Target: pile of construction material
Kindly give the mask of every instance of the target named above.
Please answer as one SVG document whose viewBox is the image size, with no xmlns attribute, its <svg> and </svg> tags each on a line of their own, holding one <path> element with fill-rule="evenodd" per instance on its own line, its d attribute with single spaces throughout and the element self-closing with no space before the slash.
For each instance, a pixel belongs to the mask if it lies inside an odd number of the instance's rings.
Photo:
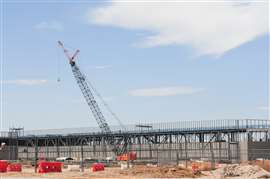
<svg viewBox="0 0 270 179">
<path fill-rule="evenodd" d="M 214 176 L 220 176 L 223 178 L 227 178 L 236 177 L 246 179 L 253 179 L 266 178 L 270 178 L 270 173 L 260 167 L 256 165 L 242 164 L 232 164 L 230 165 L 226 165 L 214 171 L 211 175 Z"/>
<path fill-rule="evenodd" d="M 174 166 L 164 166 L 160 167 L 154 166 L 143 166 L 137 165 L 139 166 L 135 166 L 129 170 L 121 171 L 121 174 L 125 175 L 142 177 L 146 177 L 163 178 L 175 178 L 188 177 L 193 178 L 200 175 L 200 173 L 193 174 L 195 173 L 190 169 L 185 168 L 178 166 L 172 167 Z"/>
<path fill-rule="evenodd" d="M 254 164 L 259 166 L 265 170 L 269 172 L 270 172 L 270 160 L 264 160 L 260 159 L 262 160 L 257 160 L 250 163 L 253 164 Z"/>
</svg>

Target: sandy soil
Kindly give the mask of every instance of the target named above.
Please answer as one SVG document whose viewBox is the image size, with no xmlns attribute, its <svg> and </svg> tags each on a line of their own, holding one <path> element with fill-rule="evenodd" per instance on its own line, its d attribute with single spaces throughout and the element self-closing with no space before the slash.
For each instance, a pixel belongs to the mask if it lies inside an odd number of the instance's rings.
<svg viewBox="0 0 270 179">
<path fill-rule="evenodd" d="M 140 176 L 133 176 L 127 173 L 123 173 L 123 171 L 118 168 L 114 167 L 111 168 L 108 168 L 107 167 L 105 171 L 95 172 L 91 172 L 90 169 L 89 169 L 82 173 L 83 172 L 72 172 L 65 170 L 64 169 L 62 173 L 56 173 L 42 174 L 34 173 L 34 169 L 23 169 L 23 173 L 4 173 L 0 175 L 1 176 L 0 178 L 3 179 L 109 179 L 134 179 L 139 178 L 150 179 L 154 179 L 150 177 L 146 177 L 142 175 Z M 185 178 L 188 179 L 192 179 L 190 178 Z M 156 176 L 155 179 L 157 179 Z M 172 177 L 169 178 L 172 179 Z"/>
<path fill-rule="evenodd" d="M 202 171 L 201 175 L 197 175 L 189 174 L 190 170 L 176 167 L 170 168 L 163 167 L 161 168 L 149 168 L 145 166 L 141 166 L 128 170 L 123 171 L 118 167 L 109 167 L 104 170 L 106 171 L 95 172 L 91 172 L 90 169 L 86 169 L 85 172 L 71 172 L 64 169 L 62 173 L 54 173 L 44 174 L 34 173 L 34 168 L 23 168 L 23 172 L 19 173 L 4 173 L 0 174 L 0 179 L 109 179 L 138 179 L 136 178 L 151 179 L 166 178 L 166 176 L 171 179 L 174 178 L 190 179 L 194 178 L 201 179 L 247 179 L 266 178 L 270 179 L 270 173 L 269 173 L 257 166 L 247 165 L 228 165 L 212 171 Z"/>
</svg>

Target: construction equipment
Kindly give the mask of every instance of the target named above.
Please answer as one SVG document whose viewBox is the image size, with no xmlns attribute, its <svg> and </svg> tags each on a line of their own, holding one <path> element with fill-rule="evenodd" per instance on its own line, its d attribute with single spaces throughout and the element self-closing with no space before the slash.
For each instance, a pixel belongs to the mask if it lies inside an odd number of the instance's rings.
<svg viewBox="0 0 270 179">
<path fill-rule="evenodd" d="M 79 53 L 81 51 L 77 50 L 76 51 L 73 56 L 70 56 L 67 49 L 66 50 L 62 42 L 58 41 L 59 46 L 62 47 L 66 56 L 69 60 L 69 62 L 71 66 L 73 74 L 85 99 L 93 114 L 102 132 L 103 132 L 110 135 L 111 131 L 106 121 L 104 116 L 99 107 L 92 93 L 88 84 L 87 83 L 85 75 L 81 73 L 80 69 L 79 68 L 75 62 L 75 58 Z"/>
<path fill-rule="evenodd" d="M 108 135 L 108 141 L 107 139 L 108 144 L 112 145 L 113 149 L 112 149 L 114 153 L 118 156 L 126 155 L 129 156 L 129 153 L 126 153 L 127 141 L 123 140 L 118 140 L 122 142 L 122 148 L 119 148 L 120 144 L 116 142 L 110 134 L 112 134 L 112 132 L 98 104 L 95 99 L 91 89 L 100 97 L 109 111 L 118 121 L 121 124 L 119 120 L 116 116 L 110 109 L 93 87 L 87 80 L 85 75 L 81 72 L 75 61 L 75 59 L 79 53 L 81 51 L 77 50 L 76 50 L 73 56 L 70 55 L 68 51 L 64 46 L 62 42 L 58 41 L 59 46 L 63 49 L 64 52 L 70 63 L 73 74 L 86 101 L 91 110 L 93 115 L 99 126 L 99 127 L 104 134 Z"/>
</svg>

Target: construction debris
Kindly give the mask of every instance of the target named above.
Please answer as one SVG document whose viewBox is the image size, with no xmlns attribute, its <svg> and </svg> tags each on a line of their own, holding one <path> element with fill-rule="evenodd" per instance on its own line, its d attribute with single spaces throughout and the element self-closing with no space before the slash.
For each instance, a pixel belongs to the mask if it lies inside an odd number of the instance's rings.
<svg viewBox="0 0 270 179">
<path fill-rule="evenodd" d="M 231 164 L 233 165 L 228 165 L 223 168 L 217 171 L 219 171 L 219 173 L 223 173 L 224 171 L 224 177 L 241 177 L 247 179 L 267 178 L 270 178 L 270 173 L 258 166 L 251 165 L 247 165 Z M 222 169 L 223 171 L 223 172 L 221 171 Z"/>
<path fill-rule="evenodd" d="M 131 169 L 126 171 L 122 171 L 121 174 L 125 175 L 142 177 L 146 177 L 163 178 L 173 178 L 188 177 L 192 178 L 201 175 L 201 173 L 196 173 L 195 175 L 191 169 L 189 169 L 177 166 L 174 167 L 170 166 L 155 167 L 147 166 L 135 166 Z"/>
<path fill-rule="evenodd" d="M 270 172 L 270 160 L 257 160 L 253 162 L 250 163 L 253 164 L 258 165 L 259 166 L 265 170 L 269 172 Z"/>
<path fill-rule="evenodd" d="M 223 164 L 221 167 L 215 170 L 206 171 L 202 171 L 196 174 L 190 168 L 186 168 L 175 166 L 160 166 L 134 165 L 133 167 L 126 170 L 121 170 L 120 167 L 107 167 L 106 170 L 98 172 L 89 172 L 89 170 L 85 170 L 84 172 L 70 171 L 65 168 L 62 173 L 47 173 L 46 175 L 42 175 L 34 172 L 34 168 L 23 168 L 23 171 L 20 173 L 1 173 L 5 178 L 10 179 L 24 179 L 28 178 L 43 179 L 52 179 L 56 178 L 67 179 L 102 179 L 106 178 L 115 179 L 132 179 L 143 178 L 147 179 L 160 178 L 181 178 L 190 179 L 194 178 L 201 179 L 270 179 L 270 173 L 266 171 L 260 167 L 255 165 L 245 164 Z"/>
</svg>

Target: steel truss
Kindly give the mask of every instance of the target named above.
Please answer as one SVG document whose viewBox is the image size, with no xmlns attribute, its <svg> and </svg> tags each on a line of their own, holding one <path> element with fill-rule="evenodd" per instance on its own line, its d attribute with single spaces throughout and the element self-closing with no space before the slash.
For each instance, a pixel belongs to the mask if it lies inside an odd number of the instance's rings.
<svg viewBox="0 0 270 179">
<path fill-rule="evenodd" d="M 60 157 L 70 157 L 79 159 L 83 157 L 86 158 L 93 158 L 104 159 L 113 156 L 112 147 L 106 144 L 108 137 L 112 137 L 118 145 L 122 145 L 126 144 L 127 151 L 133 151 L 137 153 L 138 160 L 151 162 L 166 163 L 184 161 L 195 159 L 200 159 L 231 162 L 240 160 L 240 142 L 245 138 L 251 141 L 257 138 L 251 136 L 258 133 L 254 131 L 249 134 L 247 130 L 241 129 L 232 129 L 230 130 L 196 131 L 180 131 L 140 132 L 114 133 L 111 135 L 101 134 L 69 135 L 57 135 L 38 137 L 24 137 L 19 139 L 19 147 L 20 145 L 19 157 L 23 159 L 30 159 L 34 157 L 35 153 L 35 146 L 38 146 L 38 157 L 53 159 Z"/>
<path fill-rule="evenodd" d="M 18 136 L 17 141 L 13 141 L 18 147 L 18 159 L 31 160 L 35 158 L 45 158 L 49 160 L 53 160 L 59 157 L 71 157 L 79 160 L 87 158 L 103 159 L 114 156 L 113 146 L 107 143 L 108 138 L 113 139 L 114 143 L 127 150 L 137 152 L 138 161 L 165 163 L 177 163 L 183 161 L 194 160 L 198 159 L 203 160 L 213 161 L 236 162 L 242 160 L 243 156 L 247 155 L 247 158 L 255 158 L 259 156 L 263 158 L 270 158 L 270 120 L 251 120 L 244 123 L 241 121 L 233 121 L 232 125 L 217 126 L 205 125 L 198 126 L 195 122 L 191 122 L 197 127 L 183 127 L 183 122 L 178 126 L 172 124 L 173 128 L 169 128 L 167 124 L 163 127 L 141 130 L 136 129 L 127 131 L 122 131 L 112 132 L 112 134 L 100 133 L 74 134 L 60 135 L 44 135 L 36 136 L 32 135 Z M 10 138 L 1 138 L 1 141 L 6 140 L 8 145 Z M 247 147 L 243 148 L 243 142 L 247 142 Z"/>
</svg>

